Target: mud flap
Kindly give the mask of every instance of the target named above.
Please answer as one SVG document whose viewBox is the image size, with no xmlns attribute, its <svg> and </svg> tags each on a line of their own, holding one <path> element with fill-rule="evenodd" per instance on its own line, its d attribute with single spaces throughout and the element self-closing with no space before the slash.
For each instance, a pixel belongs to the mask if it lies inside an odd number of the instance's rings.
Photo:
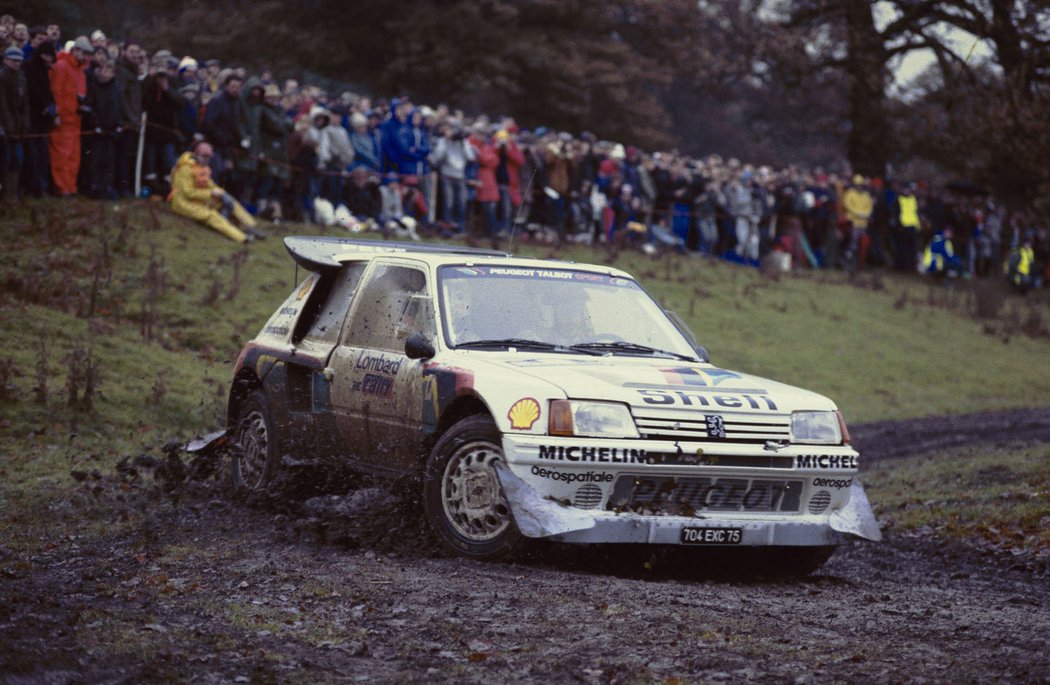
<svg viewBox="0 0 1050 685">
<path fill-rule="evenodd" d="M 882 537 L 881 531 L 868 499 L 862 486 L 856 478 L 850 489 L 850 499 L 844 508 L 832 512 L 829 521 L 830 527 L 836 531 L 854 535 L 873 541 L 880 541 Z"/>
<path fill-rule="evenodd" d="M 595 518 L 583 512 L 540 497 L 533 488 L 518 477 L 503 463 L 496 463 L 494 466 L 514 520 L 520 532 L 526 537 L 539 538 L 591 528 L 595 527 Z"/>
<path fill-rule="evenodd" d="M 227 430 L 223 429 L 192 440 L 188 442 L 182 447 L 183 451 L 190 453 L 207 453 L 214 449 L 221 447 L 226 443 L 227 434 Z"/>
</svg>

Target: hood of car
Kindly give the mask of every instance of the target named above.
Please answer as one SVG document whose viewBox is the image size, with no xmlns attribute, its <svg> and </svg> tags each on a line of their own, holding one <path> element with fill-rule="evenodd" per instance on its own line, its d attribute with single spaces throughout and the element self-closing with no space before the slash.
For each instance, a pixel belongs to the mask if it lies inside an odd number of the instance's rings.
<svg viewBox="0 0 1050 685">
<path fill-rule="evenodd" d="M 788 413 L 798 410 L 834 410 L 835 404 L 822 395 L 757 376 L 719 368 L 710 364 L 624 355 L 597 357 L 552 354 L 532 355 L 517 353 L 488 353 L 485 360 L 510 372 L 528 375 L 560 388 L 568 398 L 620 401 L 638 407 L 707 407 L 746 413 Z"/>
</svg>

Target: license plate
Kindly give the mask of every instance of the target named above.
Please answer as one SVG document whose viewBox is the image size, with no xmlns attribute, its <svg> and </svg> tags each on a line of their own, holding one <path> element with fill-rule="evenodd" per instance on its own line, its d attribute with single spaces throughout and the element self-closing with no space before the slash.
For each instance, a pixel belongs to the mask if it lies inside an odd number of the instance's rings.
<svg viewBox="0 0 1050 685">
<path fill-rule="evenodd" d="M 742 528 L 715 528 L 683 527 L 680 533 L 680 543 L 686 545 L 731 545 L 740 544 L 742 539 Z"/>
</svg>

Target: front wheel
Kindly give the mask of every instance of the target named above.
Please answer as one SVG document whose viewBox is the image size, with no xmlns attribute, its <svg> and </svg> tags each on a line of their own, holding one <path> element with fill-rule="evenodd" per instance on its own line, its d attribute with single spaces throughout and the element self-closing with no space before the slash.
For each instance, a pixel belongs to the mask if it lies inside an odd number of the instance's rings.
<svg viewBox="0 0 1050 685">
<path fill-rule="evenodd" d="M 231 477 L 234 490 L 239 493 L 261 492 L 272 481 L 277 470 L 279 455 L 278 439 L 274 420 L 265 394 L 261 391 L 256 391 L 247 398 L 241 407 L 235 427 L 237 448 L 233 453 L 231 460 Z"/>
<path fill-rule="evenodd" d="M 505 464 L 499 431 L 489 416 L 476 415 L 462 420 L 450 428 L 438 441 L 428 458 L 424 474 L 424 504 L 429 525 L 444 543 L 458 554 L 476 559 L 495 559 L 509 557 L 524 541 L 513 520 L 510 509 L 495 469 L 497 462 Z"/>
</svg>

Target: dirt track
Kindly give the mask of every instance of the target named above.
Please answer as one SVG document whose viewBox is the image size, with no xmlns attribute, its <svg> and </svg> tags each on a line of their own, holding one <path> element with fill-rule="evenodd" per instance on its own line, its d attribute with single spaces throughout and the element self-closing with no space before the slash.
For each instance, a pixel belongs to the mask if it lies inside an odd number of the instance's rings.
<svg viewBox="0 0 1050 685">
<path fill-rule="evenodd" d="M 1050 408 L 1037 408 L 943 417 L 935 417 L 904 421 L 889 421 L 864 424 L 850 428 L 851 438 L 865 462 L 877 460 L 908 457 L 978 443 L 1003 446 L 1017 441 L 1050 442 Z"/>
<path fill-rule="evenodd" d="M 869 682 L 1049 682 L 1050 578 L 1044 573 L 966 549 L 892 536 L 882 544 L 858 543 L 842 547 L 820 573 L 803 581 L 767 580 L 717 562 L 701 565 L 699 557 L 645 556 L 616 548 L 605 553 L 546 544 L 518 564 L 485 564 L 447 557 L 430 545 L 417 515 L 378 489 L 361 490 L 349 497 L 317 498 L 300 503 L 299 517 L 265 506 L 239 507 L 207 488 L 182 496 L 178 508 L 159 498 L 129 533 L 90 539 L 62 539 L 40 556 L 23 560 L 0 546 L 0 680 L 7 682 L 135 682 L 184 679 L 205 682 L 342 681 L 371 682 Z M 856 427 L 853 439 L 867 458 L 888 458 L 1003 433 L 986 427 L 1017 427 L 1009 439 L 1049 439 L 1050 411 L 1042 410 Z M 77 503 L 55 503 L 54 515 L 77 519 Z"/>
</svg>

